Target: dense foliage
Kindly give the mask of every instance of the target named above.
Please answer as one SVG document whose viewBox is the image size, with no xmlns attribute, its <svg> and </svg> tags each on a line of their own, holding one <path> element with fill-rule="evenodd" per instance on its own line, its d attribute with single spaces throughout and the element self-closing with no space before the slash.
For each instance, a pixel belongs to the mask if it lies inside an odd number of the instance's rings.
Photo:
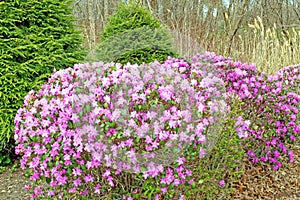
<svg viewBox="0 0 300 200">
<path fill-rule="evenodd" d="M 70 10 L 70 1 L 52 0 L 42 0 L 38 1 L 32 0 L 27 0 L 23 1 L 0 1 L 0 95 L 1 99 L 0 106 L 0 152 L 9 152 L 13 144 L 13 136 L 14 118 L 18 109 L 22 106 L 25 95 L 32 89 L 38 89 L 47 79 L 52 74 L 55 67 L 58 70 L 66 68 L 82 61 L 85 52 L 81 48 L 81 41 L 79 33 L 74 29 L 72 16 Z"/>
<path fill-rule="evenodd" d="M 227 115 L 216 144 L 211 152 L 203 159 L 195 163 L 192 170 L 194 180 L 198 184 L 191 188 L 190 196 L 199 199 L 216 199 L 221 196 L 225 199 L 229 199 L 233 191 L 232 185 L 239 181 L 240 175 L 243 174 L 243 162 L 245 158 L 245 150 L 243 147 L 244 141 L 240 139 L 246 137 L 248 125 L 250 121 L 244 121 L 242 118 L 243 114 L 242 107 L 242 101 L 235 96 L 230 96 L 226 99 L 228 103 L 229 101 L 230 111 Z M 194 199 L 188 197 L 187 195 L 187 199 Z"/>
<path fill-rule="evenodd" d="M 188 187 L 193 184 L 191 177 L 194 163 L 201 161 L 207 151 L 206 140 L 214 138 L 209 130 L 209 126 L 214 126 L 219 112 L 224 113 L 227 107 L 218 88 L 224 83 L 216 77 L 212 80 L 203 78 L 211 74 L 196 66 L 192 66 L 180 59 L 173 59 L 161 64 L 154 62 L 151 66 L 143 65 L 122 65 L 110 63 L 93 63 L 93 65 L 76 65 L 72 68 L 55 73 L 46 85 L 37 93 L 31 91 L 25 99 L 25 107 L 19 110 L 15 120 L 16 126 L 15 140 L 19 143 L 16 149 L 17 153 L 23 155 L 20 166 L 27 171 L 26 175 L 39 184 L 43 179 L 51 185 L 49 196 L 61 196 L 91 194 L 95 191 L 101 195 L 108 195 L 113 199 L 120 199 L 124 195 L 136 198 L 147 196 L 152 198 L 162 196 L 166 199 L 177 198 L 185 194 L 176 187 Z M 38 185 L 32 192 L 32 197 L 42 195 L 42 189 Z M 115 189 L 115 193 L 109 193 L 111 186 Z M 164 163 L 156 162 L 163 159 Z M 215 97 L 221 97 L 220 101 Z"/>
<path fill-rule="evenodd" d="M 230 58 L 227 59 L 221 56 L 217 56 L 211 52 L 204 55 L 195 56 L 194 61 L 197 62 L 197 59 L 205 57 L 205 59 L 214 60 L 215 64 L 220 72 L 220 76 L 227 84 L 227 91 L 236 94 L 243 102 L 243 107 L 245 118 L 251 121 L 251 125 L 249 131 L 249 141 L 246 146 L 248 157 L 254 164 L 261 162 L 266 162 L 271 164 L 273 169 L 276 170 L 282 167 L 282 163 L 286 155 L 291 163 L 294 159 L 293 152 L 289 150 L 286 144 L 295 142 L 300 133 L 299 117 L 300 93 L 299 95 L 300 77 L 300 66 L 298 65 L 283 68 L 274 75 L 267 75 L 258 71 L 254 65 L 248 65 L 247 63 L 235 62 Z"/>
<path fill-rule="evenodd" d="M 90 58 L 94 61 L 115 62 L 123 64 L 132 63 L 142 64 L 143 63 L 150 63 L 156 60 L 161 62 L 167 59 L 169 56 L 176 57 L 176 53 L 172 47 L 172 39 L 166 28 L 160 24 L 158 20 L 154 18 L 148 10 L 135 3 L 131 3 L 127 4 L 121 4 L 117 12 L 113 15 L 103 31 L 101 37 L 101 43 L 97 46 L 95 54 Z"/>
<path fill-rule="evenodd" d="M 100 37 L 101 41 L 104 41 L 115 35 L 117 35 L 125 31 L 145 27 L 158 28 L 162 27 L 158 19 L 154 18 L 148 10 L 140 5 L 132 1 L 129 3 L 123 3 L 119 4 L 119 7 L 116 13 L 110 17 L 110 21 L 109 22 L 105 27 Z"/>
<path fill-rule="evenodd" d="M 299 115 L 298 116 L 300 97 L 298 89 L 300 84 L 299 65 L 285 68 L 272 77 L 258 72 L 255 66 L 242 63 L 207 52 L 203 54 L 197 54 L 189 63 L 179 58 L 170 58 L 162 64 L 155 62 L 150 65 L 123 65 L 112 63 L 81 64 L 54 74 L 38 93 L 31 91 L 26 97 L 23 108 L 19 110 L 15 120 L 15 138 L 18 143 L 16 153 L 22 155 L 21 167 L 26 170 L 26 175 L 34 181 L 28 188 L 34 197 L 47 196 L 91 198 L 96 195 L 105 196 L 109 199 L 138 199 L 145 198 L 182 199 L 194 197 L 215 199 L 219 197 L 229 195 L 231 191 L 230 185 L 237 180 L 242 171 L 241 164 L 246 158 L 254 163 L 262 162 L 269 163 L 275 171 L 286 161 L 293 162 L 293 152 L 289 150 L 286 144 L 295 141 L 300 134 Z M 44 180 L 50 184 L 50 188 L 44 188 L 40 185 Z M 219 132 L 209 132 L 216 127 L 223 124 Z M 223 123 L 218 122 L 221 116 Z"/>
</svg>

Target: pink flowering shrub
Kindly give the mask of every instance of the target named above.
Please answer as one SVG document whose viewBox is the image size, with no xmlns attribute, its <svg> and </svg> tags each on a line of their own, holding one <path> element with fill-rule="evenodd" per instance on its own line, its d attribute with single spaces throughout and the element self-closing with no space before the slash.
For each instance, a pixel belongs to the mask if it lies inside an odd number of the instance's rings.
<svg viewBox="0 0 300 200">
<path fill-rule="evenodd" d="M 283 155 L 287 155 L 290 162 L 293 162 L 293 153 L 289 151 L 286 145 L 287 142 L 295 142 L 300 133 L 299 116 L 299 106 L 300 96 L 299 92 L 300 80 L 300 66 L 298 65 L 284 68 L 274 75 L 267 75 L 263 73 L 259 73 L 254 65 L 243 64 L 240 62 L 233 62 L 229 57 L 228 59 L 221 56 L 217 56 L 212 53 L 207 53 L 203 55 L 196 55 L 191 62 L 197 62 L 198 59 L 213 60 L 217 69 L 220 73 L 220 76 L 226 84 L 227 92 L 232 92 L 238 95 L 243 102 L 243 108 L 246 119 L 250 120 L 249 137 L 246 146 L 248 157 L 253 163 L 257 163 L 261 161 L 270 163 L 275 171 L 282 166 Z"/>
<path fill-rule="evenodd" d="M 258 72 L 255 66 L 241 63 L 210 53 L 196 55 L 190 63 L 178 58 L 170 58 L 162 64 L 155 62 L 150 66 L 144 65 L 122 65 L 111 63 L 80 64 L 68 69 L 56 72 L 38 93 L 31 91 L 25 98 L 24 107 L 20 108 L 15 118 L 15 139 L 17 143 L 16 153 L 22 155 L 21 166 L 25 173 L 32 181 L 32 185 L 26 187 L 33 198 L 44 197 L 65 199 L 102 197 L 114 199 L 182 199 L 192 197 L 215 198 L 230 187 L 230 183 L 238 178 L 241 163 L 245 150 L 248 159 L 254 163 L 263 162 L 270 162 L 275 170 L 280 168 L 285 154 L 293 161 L 293 153 L 287 149 L 287 142 L 294 142 L 300 133 L 299 118 L 299 66 L 284 68 L 272 77 Z M 43 187 L 43 182 L 49 183 L 47 187 Z"/>
<path fill-rule="evenodd" d="M 241 108 L 242 101 L 233 95 L 228 95 L 226 99 L 230 107 L 230 112 L 226 115 L 226 119 L 224 125 L 220 131 L 220 135 L 216 144 L 211 152 L 207 154 L 204 158 L 194 164 L 194 167 L 191 163 L 187 166 L 192 166 L 193 177 L 195 184 L 187 190 L 189 191 L 191 198 L 196 197 L 196 199 L 216 199 L 220 198 L 227 199 L 231 199 L 230 195 L 235 191 L 231 186 L 235 183 L 238 183 L 240 175 L 243 174 L 242 168 L 244 163 L 243 162 L 245 158 L 245 152 L 242 142 L 247 142 L 240 138 L 244 138 L 247 133 L 248 121 L 243 120 L 243 111 Z M 187 199 L 190 199 L 187 193 L 186 195 Z M 236 116 L 240 116 L 237 120 Z"/>
<path fill-rule="evenodd" d="M 193 185 L 192 172 L 186 164 L 205 155 L 214 143 L 210 143 L 207 139 L 213 140 L 215 131 L 209 131 L 209 127 L 221 123 L 220 117 L 225 116 L 228 107 L 222 98 L 223 94 L 221 90 L 224 83 L 220 78 L 214 77 L 209 67 L 200 69 L 180 59 L 169 59 L 163 65 L 155 61 L 151 66 L 123 65 L 111 63 L 106 64 L 102 63 L 82 64 L 55 73 L 37 94 L 33 90 L 25 97 L 24 108 L 19 109 L 15 119 L 15 139 L 17 143 L 16 153 L 22 155 L 21 168 L 26 170 L 25 174 L 33 181 L 33 185 L 27 187 L 33 198 L 40 197 L 49 197 L 70 198 L 79 197 L 83 199 L 97 195 L 115 199 L 128 198 L 138 199 L 147 197 L 164 198 L 185 198 L 183 193 L 176 190 L 176 187 Z M 48 188 L 41 186 L 42 180 L 50 184 Z M 147 73 L 141 73 L 139 69 L 148 69 Z M 160 159 L 167 162 L 154 162 Z M 204 79 L 207 75 L 211 79 Z"/>
</svg>

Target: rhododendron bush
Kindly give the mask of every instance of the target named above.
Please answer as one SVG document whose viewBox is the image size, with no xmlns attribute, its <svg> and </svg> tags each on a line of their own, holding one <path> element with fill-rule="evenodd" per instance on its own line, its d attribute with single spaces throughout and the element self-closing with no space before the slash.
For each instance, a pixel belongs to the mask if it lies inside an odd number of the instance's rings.
<svg viewBox="0 0 300 200">
<path fill-rule="evenodd" d="M 224 91 L 222 79 L 215 77 L 211 66 L 208 62 L 202 69 L 191 65 L 181 59 L 169 59 L 163 64 L 154 61 L 151 66 L 145 65 L 125 65 L 106 63 L 80 64 L 68 69 L 56 72 L 37 94 L 32 90 L 26 97 L 23 108 L 19 110 L 15 119 L 15 139 L 18 143 L 15 153 L 24 155 L 21 161 L 21 169 L 27 169 L 27 174 L 33 182 L 44 179 L 51 185 L 50 189 L 45 190 L 39 185 L 32 190 L 32 197 L 57 195 L 61 198 L 74 194 L 80 196 L 95 192 L 104 197 L 111 188 L 117 189 L 114 198 L 123 198 L 117 195 L 132 195 L 137 198 L 144 193 L 157 198 L 171 191 L 173 197 L 181 197 L 178 193 L 173 195 L 176 185 L 193 184 L 192 171 L 184 164 L 190 160 L 203 157 L 212 147 L 217 138 L 222 122 L 228 108 L 223 98 Z M 138 186 L 123 185 L 117 178 L 123 175 L 132 174 L 129 179 L 138 182 Z M 143 184 L 154 182 L 160 186 L 151 191 L 141 191 Z"/>
<path fill-rule="evenodd" d="M 243 111 L 242 117 L 247 120 L 244 121 L 242 127 L 246 127 L 246 131 L 242 131 L 249 137 L 244 142 L 244 148 L 247 153 L 247 159 L 255 165 L 260 162 L 264 162 L 270 164 L 275 171 L 281 168 L 286 161 L 293 162 L 294 158 L 293 152 L 289 149 L 287 144 L 296 142 L 297 138 L 299 139 L 300 129 L 299 111 L 300 107 L 300 65 L 289 66 L 282 69 L 273 75 L 268 75 L 259 72 L 255 66 L 245 63 L 235 62 L 230 58 L 225 58 L 221 56 L 217 56 L 213 53 L 208 52 L 204 54 L 197 54 L 191 61 L 192 64 L 199 63 L 199 60 L 213 61 L 220 76 L 224 80 L 227 92 L 238 97 L 242 102 L 241 108 Z M 235 130 L 242 136 L 240 127 Z M 239 125 L 239 116 L 235 121 Z"/>
<path fill-rule="evenodd" d="M 83 199 L 97 195 L 102 198 L 123 199 L 140 199 L 144 198 L 157 199 L 186 199 L 197 187 L 201 187 L 201 169 L 196 169 L 200 159 L 214 158 L 215 146 L 219 148 L 220 134 L 223 138 L 233 130 L 239 140 L 227 143 L 243 147 L 247 154 L 248 159 L 254 163 L 269 162 L 275 171 L 281 167 L 285 153 L 293 162 L 293 154 L 287 147 L 287 142 L 294 142 L 300 133 L 299 116 L 299 93 L 300 75 L 299 66 L 285 68 L 272 77 L 258 72 L 255 66 L 241 63 L 208 52 L 204 54 L 197 54 L 190 62 L 177 58 L 170 58 L 162 64 L 154 62 L 150 65 L 124 65 L 100 62 L 89 64 L 79 64 L 65 70 L 57 71 L 38 92 L 31 91 L 25 98 L 24 107 L 20 108 L 15 118 L 15 139 L 17 143 L 16 153 L 22 155 L 21 166 L 34 183 L 26 188 L 31 191 L 32 197 L 57 196 L 64 199 L 78 197 Z M 232 117 L 231 113 L 232 98 L 237 98 L 242 111 Z M 227 184 L 227 180 L 216 180 L 217 187 L 224 188 Z M 42 181 L 49 183 L 49 187 L 42 187 Z M 217 179 L 215 175 L 209 179 Z M 238 152 L 235 146 L 233 152 Z M 237 163 L 241 160 L 233 160 Z"/>
<path fill-rule="evenodd" d="M 230 58 L 225 58 L 221 56 L 217 56 L 213 53 L 207 53 L 202 55 L 198 54 L 193 58 L 192 62 L 198 62 L 198 59 L 205 60 L 213 60 L 220 73 L 220 75 L 226 84 L 227 92 L 237 94 L 244 104 L 243 109 L 247 119 L 251 121 L 251 125 L 249 129 L 249 137 L 246 146 L 248 157 L 254 164 L 258 162 L 267 162 L 271 164 L 273 169 L 276 170 L 282 167 L 283 155 L 287 155 L 290 162 L 293 162 L 293 152 L 288 150 L 286 143 L 295 142 L 300 133 L 299 115 L 300 101 L 300 65 L 286 67 L 279 71 L 274 75 L 268 75 L 258 72 L 257 68 L 253 65 L 248 65 L 247 63 L 235 62 Z"/>
</svg>

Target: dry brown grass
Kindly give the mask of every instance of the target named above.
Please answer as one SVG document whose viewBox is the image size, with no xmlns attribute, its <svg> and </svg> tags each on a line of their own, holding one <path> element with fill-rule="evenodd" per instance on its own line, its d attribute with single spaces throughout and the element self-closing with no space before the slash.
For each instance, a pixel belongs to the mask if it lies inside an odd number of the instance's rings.
<svg viewBox="0 0 300 200">
<path fill-rule="evenodd" d="M 238 52 L 232 50 L 232 55 L 233 57 L 241 52 L 243 53 L 243 60 L 247 60 L 251 63 L 255 63 L 259 70 L 263 71 L 269 74 L 271 74 L 277 71 L 282 67 L 300 63 L 300 31 L 293 28 L 287 32 L 279 31 L 275 24 L 274 24 L 273 28 L 264 29 L 263 21 L 258 17 L 253 24 L 248 24 L 249 30 L 238 36 L 239 43 Z"/>
</svg>

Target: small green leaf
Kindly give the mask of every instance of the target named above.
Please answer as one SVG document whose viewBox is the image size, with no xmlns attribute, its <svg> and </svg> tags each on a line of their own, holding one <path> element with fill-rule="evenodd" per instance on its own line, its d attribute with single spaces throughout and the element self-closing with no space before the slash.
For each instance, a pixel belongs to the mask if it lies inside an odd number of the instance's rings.
<svg viewBox="0 0 300 200">
<path fill-rule="evenodd" d="M 51 181 L 51 179 L 47 177 L 46 178 L 46 182 L 49 184 Z"/>
</svg>

